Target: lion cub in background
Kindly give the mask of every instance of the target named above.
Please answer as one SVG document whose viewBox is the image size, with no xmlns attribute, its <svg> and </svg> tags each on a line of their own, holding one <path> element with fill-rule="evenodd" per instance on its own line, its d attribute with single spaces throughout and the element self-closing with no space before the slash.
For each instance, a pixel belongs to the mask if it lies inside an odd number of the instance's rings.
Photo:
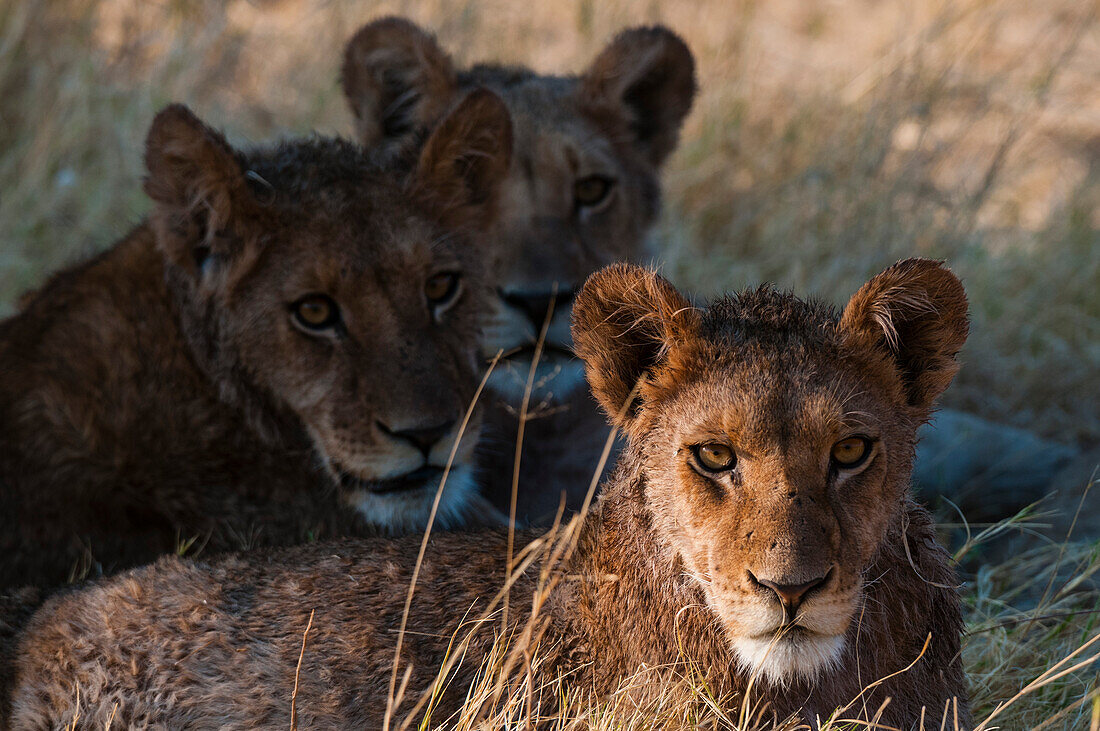
<svg viewBox="0 0 1100 731">
<path fill-rule="evenodd" d="M 584 386 L 583 367 L 573 354 L 569 327 L 573 297 L 588 275 L 608 263 L 641 258 L 660 207 L 659 169 L 677 145 L 679 130 L 696 94 L 693 54 L 679 37 L 663 26 L 630 29 L 619 34 L 580 75 L 546 75 L 521 67 L 481 64 L 459 69 L 431 35 L 403 18 L 384 18 L 366 25 L 347 44 L 342 73 L 343 89 L 355 116 L 358 137 L 366 145 L 401 150 L 416 147 L 439 118 L 469 89 L 483 85 L 501 96 L 510 111 L 514 127 L 513 161 L 503 185 L 499 218 L 492 231 L 500 286 L 495 290 L 493 315 L 483 340 L 487 357 L 502 349 L 505 357 L 490 381 L 492 391 L 481 463 L 484 494 L 505 513 L 509 510 L 518 419 L 537 339 L 553 306 L 530 400 L 530 418 L 524 436 L 517 517 L 522 521 L 552 518 L 564 490 L 570 508 L 578 508 L 597 466 L 609 430 Z"/>
<path fill-rule="evenodd" d="M 149 218 L 110 250 L 51 278 L 18 314 L 0 325 L 0 511 L 0 587 L 59 584 L 77 575 L 145 563 L 194 539 L 209 552 L 359 532 L 419 530 L 424 524 L 482 368 L 475 344 L 493 289 L 486 276 L 483 229 L 491 224 L 512 147 L 508 110 L 494 94 L 483 90 L 468 95 L 435 128 L 412 165 L 385 164 L 348 142 L 314 137 L 247 151 L 236 150 L 183 106 L 169 106 L 153 121 L 146 144 L 146 191 L 155 205 Z M 451 525 L 487 511 L 473 486 L 473 449 L 479 429 L 476 417 L 459 445 L 440 505 L 440 521 Z"/>
</svg>

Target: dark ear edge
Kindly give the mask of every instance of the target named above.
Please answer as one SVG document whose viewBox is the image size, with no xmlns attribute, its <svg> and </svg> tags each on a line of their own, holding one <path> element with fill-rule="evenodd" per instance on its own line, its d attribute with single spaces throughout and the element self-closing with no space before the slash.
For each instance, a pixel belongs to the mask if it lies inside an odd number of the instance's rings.
<svg viewBox="0 0 1100 731">
<path fill-rule="evenodd" d="M 152 220 L 160 246 L 169 259 L 190 269 L 201 266 L 199 249 L 216 250 L 224 241 L 223 236 L 232 218 L 248 214 L 252 200 L 238 155 L 222 134 L 208 127 L 184 105 L 174 103 L 158 113 L 151 124 L 146 140 L 145 153 L 146 176 L 143 189 L 155 204 Z"/>
<path fill-rule="evenodd" d="M 356 134 L 361 144 L 368 147 L 386 144 L 402 145 L 410 142 L 439 119 L 451 103 L 457 91 L 457 81 L 453 64 L 432 35 L 404 18 L 391 16 L 376 20 L 362 27 L 346 44 L 340 78 L 344 95 L 355 118 Z"/>
<path fill-rule="evenodd" d="M 936 399 L 950 384 L 958 369 L 957 355 L 966 341 L 969 329 L 967 299 L 962 283 L 941 261 L 912 257 L 897 263 L 871 279 L 851 298 L 842 315 L 840 327 L 849 343 L 857 348 L 875 348 L 888 354 L 897 364 L 909 405 L 929 410 Z"/>
<path fill-rule="evenodd" d="M 609 130 L 625 128 L 652 165 L 659 167 L 678 144 L 680 128 L 692 105 L 697 89 L 694 58 L 689 48 L 679 36 L 663 25 L 630 29 L 622 32 L 601 52 L 582 76 L 580 96 L 581 105 L 592 118 Z"/>
<path fill-rule="evenodd" d="M 512 150 L 512 125 L 507 106 L 497 95 L 480 87 L 469 93 L 439 124 L 428 138 L 420 155 L 415 178 L 416 186 L 429 200 L 446 224 L 453 226 L 485 229 L 495 220 L 501 189 L 510 169 Z"/>
<path fill-rule="evenodd" d="M 586 374 L 593 393 L 614 424 L 621 427 L 629 426 L 637 412 L 635 388 L 648 372 L 662 360 L 672 344 L 686 340 L 697 333 L 700 323 L 699 313 L 672 284 L 652 270 L 625 263 L 616 263 L 596 272 L 588 278 L 574 304 L 572 331 L 575 351 L 585 363 Z"/>
</svg>

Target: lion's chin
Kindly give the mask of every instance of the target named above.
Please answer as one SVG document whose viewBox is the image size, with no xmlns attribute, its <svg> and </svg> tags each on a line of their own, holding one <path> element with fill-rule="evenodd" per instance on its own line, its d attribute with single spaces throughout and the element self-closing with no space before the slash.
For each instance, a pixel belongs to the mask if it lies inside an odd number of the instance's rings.
<svg viewBox="0 0 1100 731">
<path fill-rule="evenodd" d="M 347 492 L 345 500 L 369 523 L 382 531 L 395 534 L 421 531 L 426 527 L 435 495 L 440 483 L 441 471 L 436 470 L 431 479 L 425 479 L 423 485 L 400 490 L 380 491 L 364 488 L 353 489 Z M 434 523 L 435 527 L 446 529 L 458 528 L 465 524 L 476 507 L 477 488 L 472 467 L 468 465 L 454 465 L 447 477 L 440 500 Z"/>
<path fill-rule="evenodd" d="M 739 661 L 747 672 L 764 677 L 774 685 L 785 686 L 798 679 L 811 680 L 820 673 L 834 667 L 839 660 L 845 640 L 843 635 L 825 635 L 797 627 L 777 633 L 775 636 L 732 637 L 733 649 Z"/>
<path fill-rule="evenodd" d="M 570 353 L 559 350 L 549 350 L 542 353 L 532 384 L 531 403 L 533 407 L 549 397 L 551 402 L 561 401 L 586 385 L 582 362 Z M 531 364 L 531 353 L 524 350 L 512 355 L 497 365 L 490 377 L 489 387 L 511 404 L 517 408 L 523 399 Z"/>
</svg>

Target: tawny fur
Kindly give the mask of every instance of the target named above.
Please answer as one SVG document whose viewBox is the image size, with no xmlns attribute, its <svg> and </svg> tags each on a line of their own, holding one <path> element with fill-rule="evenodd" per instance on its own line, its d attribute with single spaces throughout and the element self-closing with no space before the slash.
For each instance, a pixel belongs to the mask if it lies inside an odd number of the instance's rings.
<svg viewBox="0 0 1100 731">
<path fill-rule="evenodd" d="M 10 711 L 9 704 L 10 700 L 9 693 L 14 681 L 17 643 L 21 631 L 34 612 L 43 602 L 44 592 L 34 587 L 24 587 L 23 589 L 0 592 L 0 722 L 8 719 Z"/>
<path fill-rule="evenodd" d="M 155 203 L 151 217 L 105 253 L 56 275 L 27 300 L 21 312 L 0 325 L 0 510 L 6 522 L 0 536 L 0 587 L 55 584 L 146 562 L 184 546 L 209 552 L 422 525 L 438 484 L 438 474 L 378 498 L 380 506 L 375 514 L 361 508 L 372 485 L 443 467 L 481 371 L 475 344 L 490 295 L 481 232 L 494 215 L 498 177 L 508 164 L 510 127 L 505 107 L 489 91 L 470 95 L 437 129 L 417 161 L 383 164 L 347 142 L 316 137 L 242 153 L 180 106 L 158 114 L 148 137 L 146 190 Z M 313 292 L 329 296 L 342 310 L 338 327 L 314 336 L 292 322 L 293 302 Z M 444 312 L 434 312 L 424 298 L 425 281 L 442 270 L 460 277 L 461 290 Z M 469 489 L 478 422 L 475 418 L 458 452 L 454 484 Z M 397 432 L 449 423 L 428 455 Z M 447 508 L 455 521 L 469 508 L 461 494 Z"/>
<path fill-rule="evenodd" d="M 860 290 L 843 313 L 764 288 L 719 300 L 703 311 L 694 309 L 666 281 L 643 269 L 618 264 L 591 277 L 577 301 L 574 336 L 596 396 L 628 436 L 628 445 L 566 564 L 548 567 L 560 581 L 542 609 L 541 662 L 531 667 L 536 688 L 569 671 L 568 688 L 605 697 L 644 665 L 651 671 L 630 683 L 641 696 L 693 661 L 715 696 L 736 703 L 750 675 L 735 647 L 753 621 L 779 626 L 777 598 L 746 581 L 746 571 L 788 582 L 831 565 L 831 577 L 806 599 L 796 618 L 798 638 L 829 622 L 843 647 L 830 665 L 816 666 L 794 650 L 786 678 L 759 677 L 753 699 L 775 717 L 826 715 L 860 697 L 843 717 L 869 719 L 889 697 L 881 722 L 911 730 L 925 708 L 936 727 L 947 703 L 956 703 L 961 724 L 970 722 L 959 652 L 961 613 L 947 554 L 937 543 L 928 513 L 907 497 L 915 432 L 955 370 L 955 355 L 967 334 L 966 298 L 956 278 L 936 262 L 909 260 L 889 269 Z M 288 725 L 297 664 L 302 661 L 296 704 L 300 727 L 379 727 L 383 717 L 402 608 L 416 557 L 416 538 L 311 545 L 196 564 L 173 558 L 51 601 L 31 622 L 21 647 L 13 723 L 20 728 L 52 728 L 78 715 L 81 723 L 243 728 Z M 479 615 L 503 584 L 506 535 L 490 532 L 437 534 L 429 544 L 404 639 L 398 682 L 411 667 L 399 720 L 430 687 L 460 624 Z M 500 620 L 484 625 L 439 699 L 432 721 L 438 725 L 460 705 Z M 874 436 L 874 454 L 858 472 L 843 473 L 829 460 L 830 445 L 856 427 Z M 701 438 L 730 442 L 738 457 L 735 471 L 709 478 L 693 464 L 689 445 Z M 513 586 L 510 619 L 516 628 L 527 620 L 539 564 Z M 903 304 L 916 296 L 936 306 L 913 311 Z M 878 321 L 883 311 L 891 312 L 895 338 Z M 861 696 L 860 690 L 913 664 Z M 313 625 L 302 649 L 308 617 L 315 610 Z M 553 707 L 552 692 L 534 702 Z M 538 536 L 521 532 L 519 546 Z"/>
<path fill-rule="evenodd" d="M 647 235 L 658 214 L 660 202 L 659 169 L 676 145 L 680 128 L 696 92 L 693 56 L 680 38 L 662 26 L 622 31 L 579 76 L 539 74 L 527 68 L 484 64 L 458 69 L 432 35 L 405 19 L 389 17 L 365 25 L 347 44 L 342 72 L 342 84 L 363 144 L 400 149 L 414 146 L 464 91 L 482 85 L 502 96 L 514 120 L 515 135 L 512 167 L 504 181 L 500 216 L 493 231 L 498 298 L 483 340 L 486 358 L 502 350 L 506 356 L 492 377 L 482 454 L 483 491 L 502 512 L 509 509 L 519 416 L 535 344 L 552 299 L 556 299 L 534 380 L 522 450 L 518 520 L 538 523 L 554 516 L 564 491 L 569 509 L 578 508 L 594 474 L 610 430 L 583 386 L 583 368 L 571 351 L 570 318 L 573 294 L 591 273 L 611 262 L 644 258 Z M 576 183 L 594 177 L 612 182 L 606 196 L 594 205 L 582 205 L 575 194 Z"/>
</svg>

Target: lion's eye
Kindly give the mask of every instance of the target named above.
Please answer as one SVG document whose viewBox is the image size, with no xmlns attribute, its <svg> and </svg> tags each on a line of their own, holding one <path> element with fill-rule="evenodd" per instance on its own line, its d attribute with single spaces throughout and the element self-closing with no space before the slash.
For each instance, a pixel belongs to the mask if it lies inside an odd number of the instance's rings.
<svg viewBox="0 0 1100 731">
<path fill-rule="evenodd" d="M 425 295 L 429 303 L 433 308 L 446 304 L 454 298 L 457 292 L 459 283 L 459 274 L 451 272 L 446 272 L 432 275 L 426 280 L 424 288 Z"/>
<path fill-rule="evenodd" d="M 335 302 L 328 296 L 321 294 L 310 294 L 300 299 L 292 305 L 293 316 L 297 323 L 308 330 L 321 331 L 329 329 L 336 325 L 340 319 L 340 311 Z"/>
<path fill-rule="evenodd" d="M 869 438 L 856 436 L 843 439 L 832 446 L 831 455 L 833 462 L 841 468 L 850 469 L 861 465 L 871 453 L 871 444 Z"/>
<path fill-rule="evenodd" d="M 594 175 L 577 180 L 574 185 L 574 195 L 576 204 L 580 207 L 593 207 L 604 201 L 612 189 L 614 181 L 602 176 Z"/>
<path fill-rule="evenodd" d="M 736 460 L 733 450 L 727 445 L 717 442 L 700 444 L 695 449 L 696 457 L 701 466 L 710 471 L 717 472 L 731 470 L 735 464 Z"/>
</svg>

